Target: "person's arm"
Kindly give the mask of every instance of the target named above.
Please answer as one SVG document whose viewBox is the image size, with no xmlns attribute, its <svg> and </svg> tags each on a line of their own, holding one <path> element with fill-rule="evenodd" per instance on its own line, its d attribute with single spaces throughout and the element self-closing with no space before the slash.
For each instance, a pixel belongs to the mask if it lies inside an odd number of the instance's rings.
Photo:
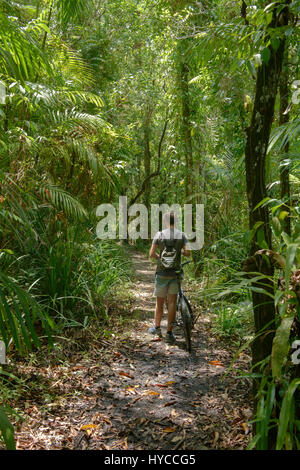
<svg viewBox="0 0 300 470">
<path fill-rule="evenodd" d="M 189 248 L 188 242 L 189 244 L 189 242 L 187 237 L 185 233 L 184 232 L 183 237 L 184 245 L 181 252 L 183 256 L 190 257 L 191 254 L 191 250 Z"/>
<path fill-rule="evenodd" d="M 187 257 L 190 257 L 191 253 L 191 249 L 190 251 L 186 246 L 184 246 L 181 253 L 183 253 L 181 254 Z"/>
<path fill-rule="evenodd" d="M 158 258 L 159 260 L 159 254 L 157 252 L 158 245 L 156 244 L 152 244 L 149 254 L 150 257 L 157 260 Z"/>
</svg>

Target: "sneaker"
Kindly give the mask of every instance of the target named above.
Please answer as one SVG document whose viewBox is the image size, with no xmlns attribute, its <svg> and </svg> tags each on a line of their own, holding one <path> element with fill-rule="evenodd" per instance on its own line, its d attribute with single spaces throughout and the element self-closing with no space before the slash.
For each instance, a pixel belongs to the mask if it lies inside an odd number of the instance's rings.
<svg viewBox="0 0 300 470">
<path fill-rule="evenodd" d="M 155 327 L 150 327 L 148 331 L 149 331 L 150 334 L 157 335 L 160 337 L 162 337 L 162 335 L 161 328 L 159 327 L 153 326 Z"/>
<path fill-rule="evenodd" d="M 173 333 L 173 331 L 170 331 L 166 333 L 166 342 L 173 344 L 175 343 L 176 339 Z"/>
</svg>

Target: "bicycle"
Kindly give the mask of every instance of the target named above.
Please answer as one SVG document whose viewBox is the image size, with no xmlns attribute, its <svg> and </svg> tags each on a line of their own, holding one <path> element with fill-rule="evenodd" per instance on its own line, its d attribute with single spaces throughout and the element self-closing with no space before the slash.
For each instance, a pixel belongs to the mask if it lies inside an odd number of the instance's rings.
<svg viewBox="0 0 300 470">
<path fill-rule="evenodd" d="M 194 318 L 191 306 L 188 300 L 183 292 L 182 285 L 183 273 L 184 275 L 183 267 L 192 261 L 187 261 L 181 265 L 180 270 L 176 272 L 178 281 L 179 292 L 177 298 L 177 312 L 181 317 L 180 324 L 183 328 L 185 338 L 186 350 L 191 353 L 192 347 L 191 336 L 192 330 L 194 326 Z"/>
</svg>

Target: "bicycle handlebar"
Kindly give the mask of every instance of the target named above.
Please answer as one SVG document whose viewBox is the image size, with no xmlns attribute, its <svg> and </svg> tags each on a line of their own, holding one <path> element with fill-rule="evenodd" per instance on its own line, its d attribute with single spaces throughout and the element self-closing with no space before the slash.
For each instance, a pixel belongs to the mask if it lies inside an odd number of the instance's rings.
<svg viewBox="0 0 300 470">
<path fill-rule="evenodd" d="M 192 262 L 192 260 L 188 260 L 190 261 L 187 261 L 182 264 L 181 263 L 181 268 L 186 265 Z"/>
</svg>

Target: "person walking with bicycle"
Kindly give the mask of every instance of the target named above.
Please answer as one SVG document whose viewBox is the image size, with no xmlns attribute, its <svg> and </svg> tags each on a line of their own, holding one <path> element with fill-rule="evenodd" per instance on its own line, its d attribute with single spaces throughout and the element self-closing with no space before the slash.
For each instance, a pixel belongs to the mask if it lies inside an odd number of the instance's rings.
<svg viewBox="0 0 300 470">
<path fill-rule="evenodd" d="M 154 326 L 149 329 L 149 333 L 162 337 L 161 327 L 160 327 L 163 314 L 164 303 L 167 297 L 168 313 L 168 317 L 166 341 L 170 343 L 175 343 L 175 337 L 172 331 L 176 316 L 176 309 L 177 295 L 179 291 L 178 276 L 177 272 L 181 269 L 181 255 L 188 257 L 190 256 L 190 250 L 188 246 L 188 239 L 185 233 L 179 230 L 174 227 L 175 219 L 175 214 L 172 212 L 164 215 L 164 221 L 167 228 L 157 233 L 154 237 L 150 251 L 149 256 L 157 260 L 157 266 L 155 276 L 155 287 L 154 294 L 156 298 L 155 321 Z"/>
</svg>

